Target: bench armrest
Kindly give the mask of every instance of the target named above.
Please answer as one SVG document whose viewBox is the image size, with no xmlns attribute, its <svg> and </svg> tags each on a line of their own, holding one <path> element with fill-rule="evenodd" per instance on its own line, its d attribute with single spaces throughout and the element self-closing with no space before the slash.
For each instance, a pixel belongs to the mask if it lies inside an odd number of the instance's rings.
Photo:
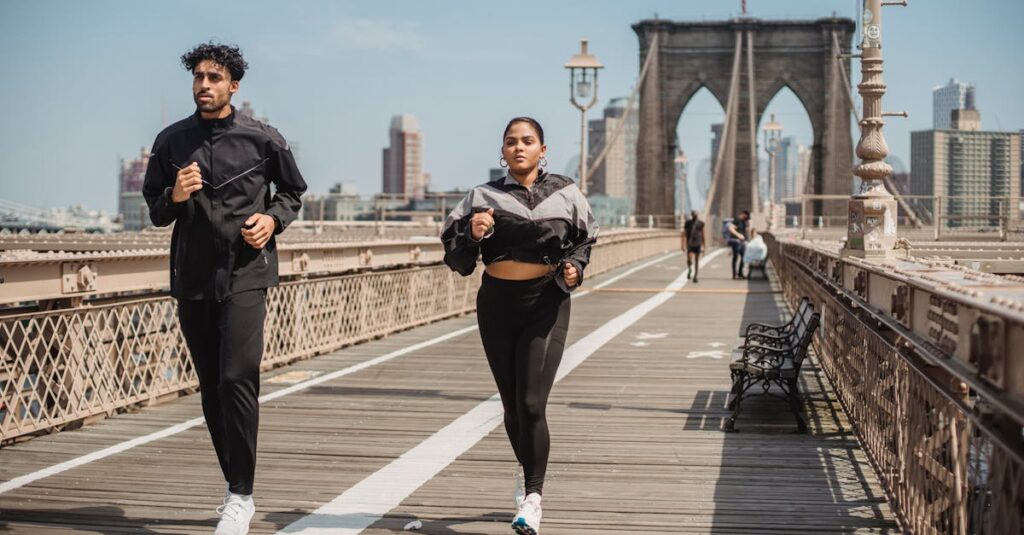
<svg viewBox="0 0 1024 535">
<path fill-rule="evenodd" d="M 782 336 L 789 333 L 792 329 L 792 320 L 791 322 L 783 325 L 772 325 L 760 323 L 754 323 L 748 324 L 745 330 L 745 336 L 748 336 L 752 334 L 767 334 L 775 336 Z"/>
</svg>

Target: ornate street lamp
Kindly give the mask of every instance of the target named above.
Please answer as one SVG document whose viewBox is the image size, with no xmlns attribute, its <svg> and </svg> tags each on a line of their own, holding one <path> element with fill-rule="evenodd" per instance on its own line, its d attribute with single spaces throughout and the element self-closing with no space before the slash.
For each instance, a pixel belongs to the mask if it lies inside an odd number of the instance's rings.
<svg viewBox="0 0 1024 535">
<path fill-rule="evenodd" d="M 775 183 L 776 179 L 775 172 L 776 167 L 775 160 L 781 140 L 781 134 L 783 129 L 781 124 L 775 122 L 774 114 L 771 114 L 769 122 L 763 127 L 765 142 L 765 149 L 769 157 L 768 171 L 769 187 L 768 228 L 771 229 L 775 221 L 774 212 L 776 202 Z"/>
<path fill-rule="evenodd" d="M 581 113 L 581 145 L 579 178 L 581 191 L 585 194 L 587 193 L 587 136 L 586 113 L 597 101 L 597 78 L 598 72 L 603 66 L 596 57 L 588 53 L 588 40 L 582 39 L 580 53 L 573 56 L 564 66 L 570 71 L 570 101 Z M 585 102 L 589 98 L 589 102 Z"/>
</svg>

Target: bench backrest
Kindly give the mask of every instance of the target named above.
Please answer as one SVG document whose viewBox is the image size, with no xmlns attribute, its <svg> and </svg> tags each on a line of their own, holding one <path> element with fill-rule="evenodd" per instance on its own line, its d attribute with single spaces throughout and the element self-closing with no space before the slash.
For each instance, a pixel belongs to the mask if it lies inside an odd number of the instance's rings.
<svg viewBox="0 0 1024 535">
<path fill-rule="evenodd" d="M 793 319 L 793 327 L 789 334 L 787 342 L 790 347 L 796 347 L 808 329 L 808 323 L 815 313 L 813 305 L 808 301 L 801 311 L 799 308 Z M 800 304 L 803 305 L 803 299 Z"/>
<path fill-rule="evenodd" d="M 812 313 L 806 322 L 802 322 L 803 327 L 800 330 L 800 334 L 792 348 L 793 361 L 796 368 L 799 369 L 801 363 L 806 355 L 814 334 L 820 322 L 820 313 Z"/>
</svg>

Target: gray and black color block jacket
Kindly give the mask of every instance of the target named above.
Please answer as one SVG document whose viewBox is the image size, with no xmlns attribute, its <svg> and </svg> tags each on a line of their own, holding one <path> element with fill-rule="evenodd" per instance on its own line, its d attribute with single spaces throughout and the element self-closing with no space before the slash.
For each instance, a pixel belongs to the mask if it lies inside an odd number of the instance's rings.
<svg viewBox="0 0 1024 535">
<path fill-rule="evenodd" d="M 170 253 L 171 295 L 179 299 L 199 299 L 222 300 L 228 296 L 243 291 L 278 285 L 278 264 L 274 237 L 259 251 L 243 241 L 241 230 L 246 220 L 255 213 L 271 215 L 275 221 L 275 235 L 283 231 L 296 217 L 301 205 L 300 197 L 307 188 L 286 141 L 276 129 L 254 119 L 237 113 L 232 108 L 232 114 L 225 119 L 205 120 L 197 113 L 166 128 L 156 138 L 147 168 L 143 190 L 153 224 L 160 227 L 174 223 Z M 204 186 L 184 202 L 176 203 L 170 199 L 178 170 L 194 162 L 198 162 Z"/>
<path fill-rule="evenodd" d="M 473 272 L 480 255 L 485 265 L 502 260 L 512 260 L 556 266 L 554 279 L 567 293 L 575 288 L 566 287 L 560 268 L 565 262 L 574 265 L 580 275 L 577 287 L 582 284 L 584 271 L 589 262 L 592 245 L 596 242 L 598 228 L 587 199 L 571 178 L 543 172 L 537 177 L 531 189 L 524 187 L 509 175 L 473 188 L 448 216 L 441 234 L 445 250 L 444 262 L 453 270 L 465 276 Z M 474 213 L 486 211 L 493 208 L 494 228 L 486 237 L 478 241 L 472 239 L 469 222 Z"/>
</svg>

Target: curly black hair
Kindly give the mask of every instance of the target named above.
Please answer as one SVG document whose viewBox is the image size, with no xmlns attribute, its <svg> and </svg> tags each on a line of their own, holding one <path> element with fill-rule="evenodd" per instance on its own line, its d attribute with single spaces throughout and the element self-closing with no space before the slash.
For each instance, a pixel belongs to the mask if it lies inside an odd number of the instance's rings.
<svg viewBox="0 0 1024 535">
<path fill-rule="evenodd" d="M 248 65 L 244 59 L 240 50 L 237 46 L 224 45 L 212 41 L 198 45 L 181 56 L 182 67 L 193 73 L 198 64 L 205 60 L 210 60 L 224 67 L 230 72 L 232 79 L 240 81 L 243 77 Z"/>
</svg>

